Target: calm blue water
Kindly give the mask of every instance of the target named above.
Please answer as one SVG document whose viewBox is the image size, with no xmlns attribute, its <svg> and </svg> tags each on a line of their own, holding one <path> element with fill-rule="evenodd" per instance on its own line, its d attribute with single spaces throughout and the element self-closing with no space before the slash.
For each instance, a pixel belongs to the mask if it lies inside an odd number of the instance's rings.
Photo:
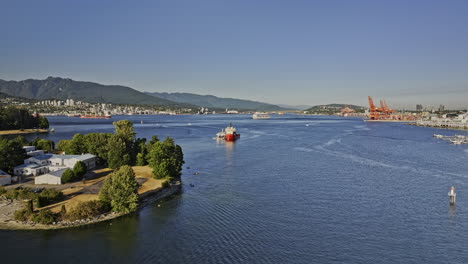
<svg viewBox="0 0 468 264">
<path fill-rule="evenodd" d="M 433 138 L 432 134 L 468 134 L 464 132 L 417 127 L 393 123 L 365 123 L 359 120 L 328 117 L 294 116 L 276 116 L 269 120 L 252 120 L 249 116 L 211 115 L 207 116 L 164 116 L 114 117 L 110 120 L 87 120 L 63 117 L 50 117 L 51 125 L 58 132 L 43 136 L 55 140 L 70 138 L 74 133 L 113 132 L 112 121 L 123 119 L 133 120 L 138 137 L 171 136 L 183 147 L 186 163 L 183 194 L 172 200 L 146 208 L 134 215 L 93 226 L 61 231 L 0 231 L 2 263 L 26 263 L 46 261 L 50 263 L 464 263 L 468 262 L 468 185 L 468 145 L 455 146 Z M 241 134 L 241 139 L 233 144 L 218 143 L 211 138 L 231 121 Z M 447 193 L 453 184 L 458 192 L 457 206 L 449 208 Z"/>
</svg>

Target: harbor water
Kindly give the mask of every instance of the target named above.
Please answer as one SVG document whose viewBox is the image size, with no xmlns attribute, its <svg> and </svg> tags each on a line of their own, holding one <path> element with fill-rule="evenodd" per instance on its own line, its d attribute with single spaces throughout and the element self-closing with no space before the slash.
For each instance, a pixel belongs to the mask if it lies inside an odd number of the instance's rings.
<svg viewBox="0 0 468 264">
<path fill-rule="evenodd" d="M 110 119 L 82 119 L 70 117 L 50 117 L 49 122 L 56 132 L 41 137 L 56 140 L 69 139 L 76 133 L 113 132 L 112 122 L 121 119 L 132 119 L 138 137 L 171 136 L 183 148 L 186 162 L 183 173 L 183 193 L 172 199 L 146 207 L 137 213 L 109 222 L 67 230 L 45 231 L 22 231 L 0 230 L 2 263 L 303 263 L 468 263 L 468 145 L 455 145 L 431 137 L 435 133 L 444 135 L 467 134 L 466 132 L 413 126 L 397 123 L 366 123 L 359 119 L 322 116 L 276 115 L 266 120 L 253 120 L 249 115 L 177 115 L 173 116 L 115 116 Z M 212 138 L 230 123 L 236 127 L 242 138 L 235 142 L 218 142 Z M 452 185 L 457 189 L 457 204 L 450 207 L 447 193 Z"/>
</svg>

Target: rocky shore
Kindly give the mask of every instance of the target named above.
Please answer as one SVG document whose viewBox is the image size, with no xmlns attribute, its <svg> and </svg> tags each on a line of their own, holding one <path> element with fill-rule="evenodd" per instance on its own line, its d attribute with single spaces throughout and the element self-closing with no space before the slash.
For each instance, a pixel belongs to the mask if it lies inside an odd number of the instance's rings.
<svg viewBox="0 0 468 264">
<path fill-rule="evenodd" d="M 20 210 L 24 208 L 24 201 L 12 200 L 0 197 L 0 229 L 19 230 L 44 230 L 59 229 L 82 226 L 106 221 L 120 217 L 126 214 L 112 212 L 100 215 L 96 217 L 88 219 L 78 220 L 72 222 L 66 221 L 55 222 L 50 225 L 46 225 L 29 222 L 21 222 L 14 219 L 14 215 L 15 211 Z M 146 192 L 140 196 L 141 200 L 140 199 L 139 210 L 158 201 L 180 193 L 181 189 L 181 182 L 171 184 L 168 188 L 159 188 L 153 191 Z"/>
</svg>

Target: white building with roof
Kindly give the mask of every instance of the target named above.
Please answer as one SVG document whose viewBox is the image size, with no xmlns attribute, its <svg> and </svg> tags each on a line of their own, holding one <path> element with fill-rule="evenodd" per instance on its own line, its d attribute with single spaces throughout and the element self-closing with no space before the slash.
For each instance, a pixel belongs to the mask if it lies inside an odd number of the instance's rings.
<svg viewBox="0 0 468 264">
<path fill-rule="evenodd" d="M 62 184 L 62 183 L 61 179 L 63 174 L 67 168 L 64 168 L 56 171 L 52 171 L 42 175 L 38 176 L 37 176 L 34 178 L 35 184 L 54 184 L 58 185 Z"/>
<path fill-rule="evenodd" d="M 23 146 L 23 148 L 26 152 L 26 153 L 29 157 L 36 156 L 44 154 L 44 150 L 36 150 L 36 147 L 34 146 Z"/>
<path fill-rule="evenodd" d="M 2 170 L 0 170 L 0 186 L 8 185 L 11 184 L 11 175 L 10 175 Z"/>
<path fill-rule="evenodd" d="M 66 168 L 72 169 L 79 160 L 83 162 L 88 170 L 96 168 L 96 156 L 91 154 L 75 155 L 66 155 L 44 154 L 31 157 L 24 160 L 24 164 L 14 167 L 14 174 L 18 176 L 35 176 L 35 184 L 61 184 L 61 177 Z M 58 176 L 59 180 L 56 180 Z M 39 176 L 40 178 L 36 180 Z"/>
<path fill-rule="evenodd" d="M 48 172 L 49 170 L 47 166 L 40 165 L 33 163 L 26 163 L 28 164 L 24 164 L 14 167 L 14 175 L 21 176 L 36 176 Z"/>
</svg>

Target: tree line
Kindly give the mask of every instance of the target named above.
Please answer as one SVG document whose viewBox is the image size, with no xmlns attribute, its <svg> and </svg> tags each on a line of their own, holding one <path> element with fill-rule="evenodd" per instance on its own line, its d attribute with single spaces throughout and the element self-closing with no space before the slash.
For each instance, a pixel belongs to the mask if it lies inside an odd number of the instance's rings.
<svg viewBox="0 0 468 264">
<path fill-rule="evenodd" d="M 12 130 L 27 129 L 38 128 L 45 129 L 49 128 L 49 123 L 46 117 L 41 116 L 37 115 L 32 115 L 28 110 L 11 106 L 6 108 L 0 108 L 0 130 Z"/>
<path fill-rule="evenodd" d="M 182 148 L 178 145 L 176 145 L 173 139 L 168 137 L 161 142 L 157 136 L 153 136 L 148 142 L 145 138 L 137 138 L 133 128 L 133 122 L 126 120 L 121 120 L 113 123 L 115 129 L 115 133 L 105 133 L 75 134 L 71 140 L 62 140 L 58 142 L 57 149 L 63 151 L 67 154 L 75 154 L 90 153 L 98 157 L 98 164 L 106 165 L 110 168 L 115 169 L 125 165 L 134 166 L 142 166 L 149 165 L 152 169 L 155 178 L 180 178 L 183 164 L 184 164 Z"/>
</svg>

